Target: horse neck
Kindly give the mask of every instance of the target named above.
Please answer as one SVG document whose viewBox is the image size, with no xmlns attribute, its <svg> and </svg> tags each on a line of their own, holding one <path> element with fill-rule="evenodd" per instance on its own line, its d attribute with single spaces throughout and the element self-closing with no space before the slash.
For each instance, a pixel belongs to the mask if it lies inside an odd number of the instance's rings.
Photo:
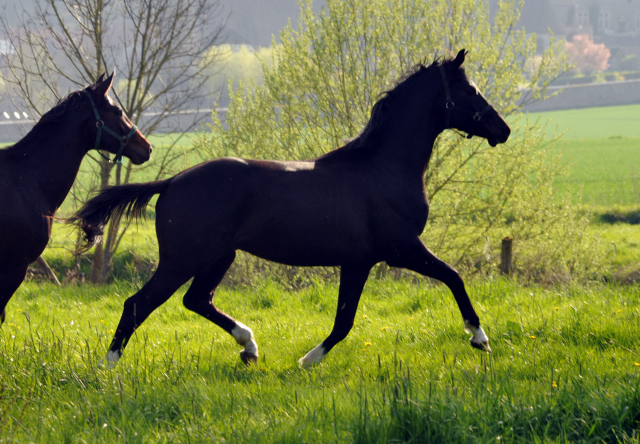
<svg viewBox="0 0 640 444">
<path fill-rule="evenodd" d="M 444 129 L 444 112 L 434 102 L 439 90 L 433 87 L 423 93 L 412 96 L 408 94 L 409 98 L 407 102 L 402 104 L 396 104 L 397 111 L 390 114 L 392 117 L 378 153 L 382 161 L 387 165 L 395 165 L 412 174 L 424 175 L 430 159 L 436 138 Z"/>
<path fill-rule="evenodd" d="M 36 125 L 24 138 L 9 149 L 15 166 L 14 172 L 19 173 L 30 179 L 24 182 L 26 187 L 31 187 L 33 191 L 44 196 L 44 209 L 52 216 L 62 203 L 70 190 L 77 175 L 82 160 L 88 149 L 90 142 L 79 123 L 81 119 L 66 118 L 64 122 Z"/>
</svg>

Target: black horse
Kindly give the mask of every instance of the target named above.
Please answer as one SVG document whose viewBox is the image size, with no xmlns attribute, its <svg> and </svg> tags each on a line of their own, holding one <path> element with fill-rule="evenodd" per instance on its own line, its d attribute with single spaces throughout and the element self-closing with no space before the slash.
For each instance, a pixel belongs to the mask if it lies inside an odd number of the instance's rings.
<svg viewBox="0 0 640 444">
<path fill-rule="evenodd" d="M 103 75 L 94 84 L 83 90 L 72 93 L 44 115 L 27 135 L 13 146 L 0 150 L 0 324 L 4 322 L 6 305 L 25 277 L 28 265 L 36 260 L 44 250 L 50 238 L 53 216 L 66 197 L 77 175 L 82 159 L 91 148 L 100 149 L 116 154 L 116 161 L 125 155 L 136 165 L 149 160 L 152 149 L 149 143 L 108 95 L 113 79 L 113 74 L 107 78 Z"/>
<path fill-rule="evenodd" d="M 403 267 L 444 282 L 452 291 L 461 311 L 465 326 L 472 334 L 471 345 L 490 352 L 489 344 L 458 273 L 428 250 L 420 239 L 428 217 L 428 208 L 423 179 L 436 137 L 446 128 L 455 128 L 486 139 L 491 146 L 507 141 L 510 128 L 468 79 L 462 66 L 466 53 L 462 49 L 455 58 L 435 62 L 429 66 L 418 65 L 413 72 L 374 105 L 370 120 L 362 133 L 344 146 L 314 160 L 297 162 L 250 160 L 226 158 L 209 161 L 163 181 L 114 187 L 104 191 L 86 203 L 74 218 L 86 233 L 88 246 L 96 240 L 109 218 L 116 214 L 139 217 L 153 195 L 160 194 L 156 208 L 156 227 L 159 246 L 159 264 L 153 277 L 140 291 L 125 301 L 123 314 L 106 358 L 114 366 L 136 328 L 190 278 L 194 279 L 183 300 L 185 306 L 223 328 L 244 348 L 240 357 L 246 362 L 257 361 L 258 349 L 251 330 L 216 308 L 213 301 L 213 293 L 235 258 L 236 250 L 242 250 L 271 261 L 298 266 L 341 266 L 341 274 L 336 318 L 332 333 L 299 361 L 305 367 L 319 362 L 352 328 L 361 293 L 373 265 L 382 261 L 393 267 Z"/>
</svg>

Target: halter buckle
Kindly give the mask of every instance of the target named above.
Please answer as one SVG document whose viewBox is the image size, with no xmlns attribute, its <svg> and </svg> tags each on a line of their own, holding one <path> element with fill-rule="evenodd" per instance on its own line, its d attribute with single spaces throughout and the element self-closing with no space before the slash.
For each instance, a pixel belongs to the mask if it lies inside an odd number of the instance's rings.
<svg viewBox="0 0 640 444">
<path fill-rule="evenodd" d="M 445 104 L 445 108 L 450 111 L 454 108 L 455 104 L 453 101 L 449 101 Z"/>
<path fill-rule="evenodd" d="M 100 128 L 104 126 L 104 121 L 102 120 L 97 120 L 96 123 L 96 127 L 99 128 Z"/>
</svg>

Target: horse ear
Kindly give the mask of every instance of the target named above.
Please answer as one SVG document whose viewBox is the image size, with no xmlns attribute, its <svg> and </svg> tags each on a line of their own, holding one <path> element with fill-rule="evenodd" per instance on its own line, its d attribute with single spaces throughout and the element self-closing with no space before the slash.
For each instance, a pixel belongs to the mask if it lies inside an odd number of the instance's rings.
<svg viewBox="0 0 640 444">
<path fill-rule="evenodd" d="M 455 69 L 458 69 L 463 63 L 465 59 L 466 54 L 469 52 L 464 50 L 466 49 L 461 49 L 458 53 L 455 59 L 453 64 Z"/>
<path fill-rule="evenodd" d="M 105 79 L 105 74 L 101 75 L 99 79 L 97 80 L 96 84 L 95 93 L 97 97 L 106 97 L 107 94 L 112 85 L 114 76 L 115 74 L 115 70 L 110 76 Z"/>
</svg>

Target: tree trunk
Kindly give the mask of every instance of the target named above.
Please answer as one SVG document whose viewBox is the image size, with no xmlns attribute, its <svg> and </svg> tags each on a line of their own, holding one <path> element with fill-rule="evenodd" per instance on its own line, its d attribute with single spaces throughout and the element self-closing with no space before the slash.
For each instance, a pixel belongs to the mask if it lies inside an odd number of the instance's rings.
<svg viewBox="0 0 640 444">
<path fill-rule="evenodd" d="M 49 279 L 54 282 L 57 286 L 61 285 L 57 277 L 46 261 L 41 255 L 36 261 L 36 263 Z"/>
<path fill-rule="evenodd" d="M 101 240 L 95 247 L 89 279 L 91 283 L 95 284 L 103 282 L 102 276 L 102 272 L 104 265 L 104 257 L 105 249 L 103 245 L 105 240 Z M 106 158 L 99 161 L 100 171 L 100 190 L 103 190 L 109 186 L 111 170 L 113 166 Z"/>
</svg>

